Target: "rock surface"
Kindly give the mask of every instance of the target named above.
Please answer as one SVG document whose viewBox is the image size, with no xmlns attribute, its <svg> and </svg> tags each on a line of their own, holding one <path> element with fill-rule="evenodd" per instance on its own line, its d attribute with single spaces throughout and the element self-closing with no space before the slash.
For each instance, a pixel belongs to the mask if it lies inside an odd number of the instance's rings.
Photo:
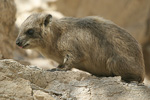
<svg viewBox="0 0 150 100">
<path fill-rule="evenodd" d="M 15 16 L 16 12 L 16 7 L 14 1 L 15 0 L 0 0 L 0 44 L 1 42 L 0 48 L 0 52 L 1 58 L 0 56 L 1 60 L 3 58 L 13 58 L 13 55 L 12 51 L 14 50 L 15 46 L 15 41 L 14 43 L 15 37 L 18 35 L 16 34 L 15 33 L 16 29 L 15 24 L 15 20 L 16 20 Z"/>
<path fill-rule="evenodd" d="M 0 100 L 150 100 L 150 89 L 146 86 L 142 85 L 138 85 L 135 83 L 131 83 L 129 84 L 121 81 L 119 76 L 117 77 L 96 77 L 89 74 L 85 72 L 79 71 L 73 71 L 61 72 L 55 71 L 57 72 L 51 72 L 40 69 L 36 67 L 25 66 L 15 61 L 8 59 L 4 59 L 6 60 L 0 60 Z"/>
<path fill-rule="evenodd" d="M 20 48 L 17 48 L 15 41 L 18 34 L 18 28 L 15 24 L 16 18 L 16 5 L 14 1 L 15 0 L 0 0 L 0 44 L 1 42 L 0 47 L 0 59 L 9 58 L 14 58 L 18 56 L 18 57 L 20 56 L 20 59 L 24 58 L 19 55 L 23 54 L 22 55 L 22 56 L 26 54 L 25 53 L 24 51 L 19 49 Z"/>
</svg>

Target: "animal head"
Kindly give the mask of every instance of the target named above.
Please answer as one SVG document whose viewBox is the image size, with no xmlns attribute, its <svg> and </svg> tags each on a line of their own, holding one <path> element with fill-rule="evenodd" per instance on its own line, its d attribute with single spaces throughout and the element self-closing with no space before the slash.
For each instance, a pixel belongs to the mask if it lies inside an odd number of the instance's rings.
<svg viewBox="0 0 150 100">
<path fill-rule="evenodd" d="M 42 38 L 46 35 L 44 34 L 48 32 L 46 31 L 50 31 L 50 30 L 46 28 L 49 28 L 49 26 L 52 20 L 52 15 L 48 14 L 42 14 L 36 13 L 38 14 L 33 14 L 28 17 L 22 24 L 19 31 L 19 34 L 16 40 L 16 44 L 20 47 L 26 49 L 31 49 L 41 47 L 43 46 L 42 41 L 43 43 L 43 39 Z"/>
</svg>

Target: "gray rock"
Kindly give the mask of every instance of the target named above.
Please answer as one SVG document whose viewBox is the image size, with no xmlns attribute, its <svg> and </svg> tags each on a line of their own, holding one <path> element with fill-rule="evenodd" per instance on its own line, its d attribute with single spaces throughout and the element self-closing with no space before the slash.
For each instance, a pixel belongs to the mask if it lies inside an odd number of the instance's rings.
<svg viewBox="0 0 150 100">
<path fill-rule="evenodd" d="M 5 100 L 13 98 L 15 100 L 150 100 L 150 90 L 147 86 L 141 85 L 137 83 L 126 83 L 121 81 L 121 77 L 117 76 L 118 77 L 99 77 L 93 76 L 85 72 L 79 71 L 66 71 L 68 72 L 58 71 L 53 72 L 42 70 L 43 69 L 38 69 L 35 67 L 26 66 L 22 65 L 19 63 L 10 59 L 3 59 L 5 60 L 0 60 L 0 98 L 1 100 Z"/>
</svg>

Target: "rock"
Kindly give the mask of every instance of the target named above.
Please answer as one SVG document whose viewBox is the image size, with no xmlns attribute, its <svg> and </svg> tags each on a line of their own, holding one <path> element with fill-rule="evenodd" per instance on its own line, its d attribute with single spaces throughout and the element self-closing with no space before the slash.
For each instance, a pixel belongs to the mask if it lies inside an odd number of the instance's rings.
<svg viewBox="0 0 150 100">
<path fill-rule="evenodd" d="M 15 36 L 17 36 L 17 34 L 15 34 L 16 29 L 15 24 L 15 20 L 16 20 L 15 16 L 16 12 L 16 8 L 15 5 L 14 0 L 0 0 L 0 44 L 1 42 L 0 49 L 1 55 L 5 58 L 13 58 L 13 54 L 12 51 L 13 51 L 15 47 L 15 44 L 14 39 L 15 41 Z"/>
<path fill-rule="evenodd" d="M 56 100 L 54 98 L 49 95 L 49 94 L 39 90 L 34 90 L 33 92 L 34 100 Z"/>
<path fill-rule="evenodd" d="M 15 24 L 16 19 L 15 15 L 16 17 L 16 6 L 14 2 L 14 0 L 0 0 L 0 44 L 1 42 L 0 49 L 0 59 L 9 58 L 15 58 L 17 54 L 18 58 L 21 55 L 25 55 L 25 52 L 20 50 L 21 49 L 17 48 L 15 41 L 18 34 L 18 28 Z"/>
<path fill-rule="evenodd" d="M 135 83 L 128 83 L 122 82 L 120 77 L 119 76 L 115 77 L 99 77 L 93 76 L 88 73 L 81 71 L 66 71 L 68 72 L 61 71 L 51 72 L 40 69 L 36 67 L 25 66 L 15 61 L 8 59 L 3 59 L 5 60 L 0 60 L 0 99 L 3 100 L 9 100 L 7 99 L 16 100 L 68 100 L 119 100 L 132 100 L 150 100 L 150 89 L 146 86 Z"/>
<path fill-rule="evenodd" d="M 0 80 L 0 100 L 9 100 L 7 99 L 12 100 L 33 100 L 33 97 L 31 96 L 32 94 L 32 90 L 30 86 L 30 82 L 29 81 L 22 78 L 13 79 L 8 77 L 9 76 L 6 76 L 1 73 Z"/>
<path fill-rule="evenodd" d="M 150 44 L 148 43 L 143 46 L 144 58 L 146 68 L 145 66 L 145 69 L 146 77 L 149 81 L 150 79 Z"/>
</svg>

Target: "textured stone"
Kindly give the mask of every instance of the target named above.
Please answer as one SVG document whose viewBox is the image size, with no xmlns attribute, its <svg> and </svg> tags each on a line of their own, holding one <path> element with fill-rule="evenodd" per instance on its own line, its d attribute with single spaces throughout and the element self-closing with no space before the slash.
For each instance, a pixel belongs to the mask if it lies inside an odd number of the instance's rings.
<svg viewBox="0 0 150 100">
<path fill-rule="evenodd" d="M 17 58 L 22 59 L 25 54 L 25 52 L 19 49 L 16 45 L 15 41 L 18 34 L 18 28 L 15 24 L 16 18 L 16 6 L 14 2 L 14 0 L 0 0 L 0 44 L 1 42 L 0 47 L 0 59 L 9 58 Z M 20 56 L 21 55 L 23 56 Z"/>
<path fill-rule="evenodd" d="M 54 98 L 49 95 L 49 94 L 39 90 L 34 90 L 33 92 L 34 100 L 56 100 Z"/>
<path fill-rule="evenodd" d="M 18 63 L 18 62 L 11 60 L 6 59 L 4 60 L 0 60 L 0 99 L 3 100 L 7 100 L 11 98 L 15 100 L 68 100 L 150 100 L 150 89 L 146 86 L 140 84 L 134 83 L 126 83 L 121 81 L 121 77 L 99 77 L 93 76 L 88 73 L 80 71 L 66 71 L 68 72 L 61 71 L 51 72 L 40 69 L 36 67 L 25 66 Z"/>
<path fill-rule="evenodd" d="M 0 0 L 0 44 L 1 42 L 0 49 L 0 53 L 2 54 L 0 54 L 2 57 L 0 58 L 13 58 L 13 54 L 12 51 L 14 50 L 15 46 L 15 41 L 14 43 L 15 37 L 18 35 L 16 34 L 15 33 L 16 29 L 15 24 L 15 20 L 16 20 L 15 16 L 16 12 L 16 8 L 15 5 L 14 0 Z"/>
</svg>

